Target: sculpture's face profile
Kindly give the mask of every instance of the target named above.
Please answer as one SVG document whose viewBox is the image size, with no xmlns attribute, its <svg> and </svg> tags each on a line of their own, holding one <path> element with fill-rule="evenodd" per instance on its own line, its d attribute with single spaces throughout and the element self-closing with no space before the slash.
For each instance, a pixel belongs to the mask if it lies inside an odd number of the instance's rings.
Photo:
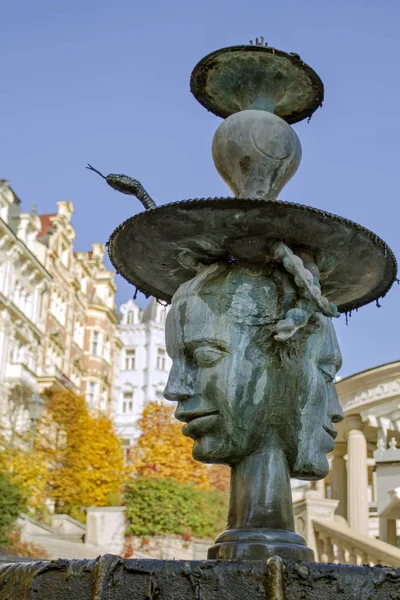
<svg viewBox="0 0 400 600">
<path fill-rule="evenodd" d="M 252 283 L 237 276 L 238 284 L 227 279 L 206 289 L 187 286 L 174 297 L 166 322 L 167 351 L 173 362 L 168 382 L 164 394 L 166 398 L 179 402 L 174 416 L 185 423 L 182 433 L 194 440 L 193 455 L 199 461 L 233 464 L 253 453 L 280 445 L 286 455 L 292 477 L 323 478 L 329 470 L 325 454 L 333 450 L 335 433 L 333 423 L 343 419 L 333 380 L 341 362 L 341 357 L 331 320 L 320 316 L 316 327 L 309 333 L 296 356 L 277 362 L 267 341 L 272 332 L 265 333 L 265 320 L 273 320 L 277 304 L 275 287 L 266 285 L 263 290 L 266 309 L 260 317 L 252 295 Z"/>
</svg>

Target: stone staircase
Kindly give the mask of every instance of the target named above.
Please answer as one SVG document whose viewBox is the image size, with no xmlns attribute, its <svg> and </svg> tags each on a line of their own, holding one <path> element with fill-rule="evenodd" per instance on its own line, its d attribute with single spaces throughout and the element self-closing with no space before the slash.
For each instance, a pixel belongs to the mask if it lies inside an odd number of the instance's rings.
<svg viewBox="0 0 400 600">
<path fill-rule="evenodd" d="M 84 543 L 85 539 L 86 527 L 79 522 L 66 515 L 54 515 L 51 519 L 51 526 L 42 523 L 22 513 L 16 522 L 21 532 L 21 540 L 27 542 L 31 542 L 43 548 L 50 559 L 56 559 L 60 558 L 69 559 L 91 559 L 109 553 L 111 549 L 101 546 L 93 545 Z"/>
</svg>

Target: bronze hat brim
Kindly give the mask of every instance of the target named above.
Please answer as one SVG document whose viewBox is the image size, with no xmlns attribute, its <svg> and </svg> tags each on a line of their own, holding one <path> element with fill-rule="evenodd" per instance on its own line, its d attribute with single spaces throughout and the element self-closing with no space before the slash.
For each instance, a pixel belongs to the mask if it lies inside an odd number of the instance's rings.
<svg viewBox="0 0 400 600">
<path fill-rule="evenodd" d="M 334 256 L 335 267 L 321 283 L 323 295 L 338 306 L 340 312 L 349 312 L 384 296 L 396 280 L 397 264 L 394 254 L 383 240 L 367 229 L 347 219 L 307 206 L 280 201 L 271 201 L 231 198 L 210 198 L 184 201 L 163 205 L 155 209 L 140 213 L 123 222 L 111 235 L 108 250 L 111 261 L 118 273 L 142 292 L 168 302 L 181 284 L 195 276 L 196 270 L 182 266 L 182 254 L 188 256 L 191 260 L 206 264 L 226 260 L 235 260 L 256 264 L 266 263 L 266 249 L 275 241 L 282 241 L 293 249 L 297 246 L 306 247 L 314 251 L 324 251 Z"/>
</svg>

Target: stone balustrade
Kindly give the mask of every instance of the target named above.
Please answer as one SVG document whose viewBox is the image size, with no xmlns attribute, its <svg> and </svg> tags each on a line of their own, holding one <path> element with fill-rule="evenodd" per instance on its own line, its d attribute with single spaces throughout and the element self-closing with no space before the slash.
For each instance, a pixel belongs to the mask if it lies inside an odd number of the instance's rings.
<svg viewBox="0 0 400 600">
<path fill-rule="evenodd" d="M 400 567 L 400 550 L 396 547 L 383 541 L 372 538 L 367 535 L 359 533 L 355 531 L 344 523 L 332 521 L 313 519 L 313 525 L 317 551 L 316 560 L 325 563 L 332 563 L 358 565 L 381 565 L 395 567 Z"/>
</svg>

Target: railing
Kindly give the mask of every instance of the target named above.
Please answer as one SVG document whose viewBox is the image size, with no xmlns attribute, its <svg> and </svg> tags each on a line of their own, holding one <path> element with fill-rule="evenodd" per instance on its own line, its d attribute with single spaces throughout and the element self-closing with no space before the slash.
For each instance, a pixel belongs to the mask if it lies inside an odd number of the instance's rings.
<svg viewBox="0 0 400 600">
<path fill-rule="evenodd" d="M 317 551 L 317 555 L 316 559 L 321 562 L 360 565 L 378 565 L 400 567 L 400 550 L 394 546 L 382 541 L 357 532 L 346 525 L 335 521 L 326 521 L 313 519 L 313 525 Z"/>
</svg>

